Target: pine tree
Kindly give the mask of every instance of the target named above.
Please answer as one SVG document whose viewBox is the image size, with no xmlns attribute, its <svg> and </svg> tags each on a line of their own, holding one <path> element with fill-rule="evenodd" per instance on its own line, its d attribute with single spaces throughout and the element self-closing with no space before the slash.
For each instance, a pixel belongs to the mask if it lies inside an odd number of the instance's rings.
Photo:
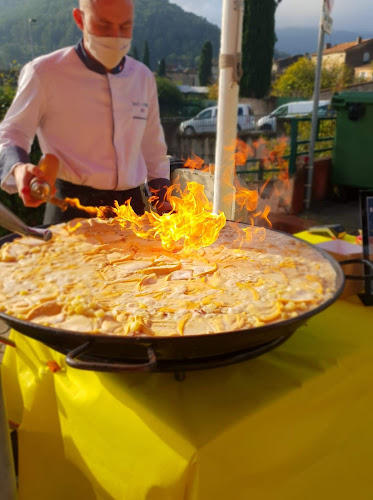
<svg viewBox="0 0 373 500">
<path fill-rule="evenodd" d="M 160 77 L 165 77 L 166 75 L 166 65 L 165 60 L 163 57 L 159 62 L 157 71 L 157 75 Z"/>
<path fill-rule="evenodd" d="M 265 97 L 270 89 L 271 83 L 272 62 L 276 38 L 275 33 L 275 14 L 277 6 L 281 0 L 245 0 L 242 52 L 242 65 L 243 75 L 240 84 L 240 95 L 243 97 L 250 97 L 261 98 Z"/>
<path fill-rule="evenodd" d="M 150 68 L 150 53 L 148 43 L 149 42 L 145 41 L 144 46 L 143 63 Z"/>
<path fill-rule="evenodd" d="M 134 45 L 132 53 L 132 57 L 136 60 L 139 60 L 139 56 L 137 47 L 135 46 Z"/>
<path fill-rule="evenodd" d="M 200 59 L 199 70 L 199 82 L 201 86 L 205 86 L 212 83 L 211 81 L 212 77 L 212 60 L 213 52 L 212 45 L 210 41 L 206 41 L 202 47 Z"/>
</svg>

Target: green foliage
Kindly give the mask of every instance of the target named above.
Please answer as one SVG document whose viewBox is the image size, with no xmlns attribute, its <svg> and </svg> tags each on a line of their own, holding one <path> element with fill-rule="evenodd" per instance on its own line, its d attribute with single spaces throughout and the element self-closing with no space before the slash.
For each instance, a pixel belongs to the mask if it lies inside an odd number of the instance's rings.
<svg viewBox="0 0 373 500">
<path fill-rule="evenodd" d="M 130 54 L 134 59 L 139 61 L 139 56 L 138 51 L 136 46 L 134 46 L 132 52 Z"/>
<path fill-rule="evenodd" d="M 316 66 L 314 62 L 307 58 L 302 58 L 287 68 L 283 74 L 279 75 L 273 85 L 272 95 L 277 96 L 312 98 L 314 89 Z M 323 68 L 321 76 L 321 89 L 331 89 L 334 91 L 339 91 L 346 85 L 354 82 L 354 75 L 353 70 L 345 65 L 341 65 L 328 68 Z"/>
<path fill-rule="evenodd" d="M 324 140 L 335 136 L 336 126 L 336 119 L 326 119 L 324 120 L 319 120 L 318 127 L 317 141 L 315 145 L 315 158 L 328 157 L 331 155 L 331 151 L 327 151 L 317 152 L 317 150 L 322 149 L 333 148 L 333 140 Z M 310 141 L 311 134 L 312 121 L 310 117 L 308 121 L 298 121 L 298 130 L 297 141 Z M 297 152 L 300 153 L 309 154 L 309 142 L 298 145 Z M 284 123 L 284 130 L 287 136 L 291 136 L 291 121 Z M 289 147 L 284 154 L 290 154 Z"/>
<path fill-rule="evenodd" d="M 157 71 L 157 75 L 160 77 L 165 77 L 166 75 L 166 63 L 164 58 L 162 58 L 159 62 Z"/>
<path fill-rule="evenodd" d="M 275 96 L 287 96 L 309 98 L 312 96 L 313 92 L 315 76 L 315 64 L 306 57 L 300 59 L 292 65 L 287 68 L 283 74 L 279 75 L 273 85 L 272 94 Z"/>
<path fill-rule="evenodd" d="M 202 47 L 200 59 L 199 70 L 199 82 L 201 86 L 205 86 L 211 83 L 212 75 L 212 68 L 213 50 L 212 45 L 210 41 L 206 41 Z"/>
<path fill-rule="evenodd" d="M 277 0 L 245 0 L 242 52 L 242 67 L 243 73 L 240 85 L 240 93 L 242 97 L 247 97 L 262 98 L 267 95 L 271 84 L 271 75 L 275 41 L 275 13 L 278 2 Z"/>
<path fill-rule="evenodd" d="M 145 41 L 144 45 L 143 62 L 146 66 L 150 68 L 150 53 L 149 46 L 147 41 Z"/>
<path fill-rule="evenodd" d="M 158 94 L 160 110 L 161 116 L 168 116 L 177 114 L 178 110 L 182 106 L 183 102 L 183 98 L 182 94 L 176 84 L 166 78 L 158 77 L 157 75 L 156 79 Z"/>
<path fill-rule="evenodd" d="M 19 72 L 19 66 L 14 60 L 11 65 L 9 70 L 2 73 L 0 73 L 0 120 L 3 119 L 15 95 L 16 91 Z"/>
<path fill-rule="evenodd" d="M 71 13 L 73 8 L 78 5 L 78 0 L 0 0 L 0 70 L 8 67 L 11 61 L 16 60 L 22 65 L 31 59 L 30 28 L 32 36 L 35 57 L 66 46 L 74 45 L 81 37 L 81 33 L 74 23 Z M 146 39 L 151 47 L 150 66 L 155 68 L 160 58 L 165 58 L 169 63 L 190 66 L 195 66 L 195 58 L 199 56 L 202 44 L 207 39 L 211 40 L 215 53 L 218 53 L 220 42 L 220 31 L 218 27 L 191 13 L 184 12 L 180 7 L 167 0 L 135 0 L 135 20 L 133 38 L 134 47 L 143 48 Z M 28 18 L 33 18 L 38 21 L 30 26 Z"/>
</svg>

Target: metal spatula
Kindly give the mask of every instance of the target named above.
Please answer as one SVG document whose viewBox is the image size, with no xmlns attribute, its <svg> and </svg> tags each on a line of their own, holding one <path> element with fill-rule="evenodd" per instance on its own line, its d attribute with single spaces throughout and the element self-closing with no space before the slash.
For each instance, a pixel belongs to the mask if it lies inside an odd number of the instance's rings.
<svg viewBox="0 0 373 500">
<path fill-rule="evenodd" d="M 49 241 L 53 235 L 51 231 L 47 229 L 29 227 L 11 211 L 7 207 L 0 203 L 0 226 L 10 231 L 21 235 L 34 237 L 45 241 Z"/>
</svg>

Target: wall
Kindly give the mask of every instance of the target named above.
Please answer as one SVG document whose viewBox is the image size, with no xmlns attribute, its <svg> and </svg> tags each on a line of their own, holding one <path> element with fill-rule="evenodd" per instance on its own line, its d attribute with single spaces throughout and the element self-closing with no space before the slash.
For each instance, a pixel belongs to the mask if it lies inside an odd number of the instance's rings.
<svg viewBox="0 0 373 500">
<path fill-rule="evenodd" d="M 369 63 L 373 58 L 373 40 L 371 41 L 354 47 L 347 51 L 346 58 L 346 64 L 352 67 L 356 67 L 365 64 Z M 364 61 L 364 54 L 369 53 L 369 59 Z"/>
<path fill-rule="evenodd" d="M 373 82 L 371 81 L 369 82 L 363 82 L 361 83 L 348 85 L 344 88 L 339 91 L 340 92 L 346 92 L 344 91 L 353 92 L 369 92 L 373 91 Z M 333 89 L 325 89 L 320 92 L 320 100 L 327 99 L 331 99 L 333 96 L 335 92 Z"/>
<path fill-rule="evenodd" d="M 245 98 L 240 98 L 239 101 L 241 103 L 248 104 L 251 106 L 256 117 L 267 115 L 276 108 L 277 98 L 273 97 L 263 99 Z"/>
</svg>

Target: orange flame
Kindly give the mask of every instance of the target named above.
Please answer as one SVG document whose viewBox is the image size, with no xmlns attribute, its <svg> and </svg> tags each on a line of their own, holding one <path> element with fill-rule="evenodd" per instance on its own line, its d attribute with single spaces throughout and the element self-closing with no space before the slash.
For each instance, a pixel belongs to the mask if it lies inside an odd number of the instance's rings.
<svg viewBox="0 0 373 500">
<path fill-rule="evenodd" d="M 78 198 L 64 198 L 64 202 L 72 207 L 85 211 L 92 216 L 94 216 L 103 219 L 113 216 L 112 207 L 108 206 L 102 206 L 98 207 L 92 206 L 83 206 Z"/>
<path fill-rule="evenodd" d="M 164 249 L 168 251 L 175 250 L 179 242 L 187 249 L 196 249 L 208 246 L 215 242 L 226 222 L 225 214 L 221 212 L 217 215 L 212 213 L 212 204 L 207 198 L 204 192 L 204 186 L 194 182 L 189 182 L 183 193 L 175 185 L 170 187 L 165 197 L 172 207 L 172 212 L 166 213 L 161 216 L 154 212 L 146 212 L 141 216 L 136 215 L 128 201 L 123 205 L 116 204 L 114 210 L 118 222 L 124 227 L 128 225 L 137 236 L 148 239 L 159 239 Z M 180 196 L 173 195 L 173 191 L 179 191 Z"/>
<path fill-rule="evenodd" d="M 129 200 L 121 206 L 116 201 L 114 207 L 99 207 L 83 206 L 78 199 L 64 199 L 69 205 L 85 211 L 91 215 L 101 218 L 114 217 L 124 227 L 129 227 L 138 237 L 160 241 L 164 249 L 168 251 L 175 251 L 180 249 L 193 250 L 210 245 L 216 241 L 222 228 L 225 226 L 226 220 L 224 213 L 214 214 L 212 204 L 205 195 L 203 186 L 195 182 L 188 182 L 186 188 L 182 192 L 178 183 L 168 187 L 165 199 L 172 208 L 171 212 L 160 215 L 154 211 L 146 212 L 140 217 L 133 211 Z M 274 192 L 277 188 L 273 187 L 272 177 L 268 171 L 266 179 L 257 189 L 250 189 L 241 184 L 238 175 L 234 176 L 233 194 L 226 197 L 224 201 L 229 204 L 235 201 L 240 211 L 249 213 L 250 226 L 244 229 L 245 235 L 248 241 L 255 239 L 262 242 L 265 237 L 265 227 L 259 227 L 259 223 L 267 227 L 272 227 L 269 217 L 270 207 L 261 202 L 261 197 L 265 191 Z M 258 158 L 265 171 L 279 168 L 279 178 L 283 184 L 289 183 L 288 164 L 283 157 L 287 144 L 286 140 L 280 141 L 272 147 L 263 139 L 259 139 L 251 147 L 239 139 L 229 151 L 233 156 L 235 165 L 245 165 L 249 157 Z M 184 163 L 186 167 L 203 171 L 208 170 L 202 158 L 195 155 Z M 152 195 L 149 200 L 156 208 L 159 201 L 156 191 L 152 191 Z M 231 186 L 229 169 L 225 169 L 222 181 Z M 271 180 L 270 190 L 267 189 Z"/>
<path fill-rule="evenodd" d="M 205 164 L 204 160 L 196 155 L 192 155 L 194 156 L 192 158 L 188 158 L 184 164 L 184 166 L 193 170 L 208 171 L 209 171 L 209 167 Z"/>
</svg>

